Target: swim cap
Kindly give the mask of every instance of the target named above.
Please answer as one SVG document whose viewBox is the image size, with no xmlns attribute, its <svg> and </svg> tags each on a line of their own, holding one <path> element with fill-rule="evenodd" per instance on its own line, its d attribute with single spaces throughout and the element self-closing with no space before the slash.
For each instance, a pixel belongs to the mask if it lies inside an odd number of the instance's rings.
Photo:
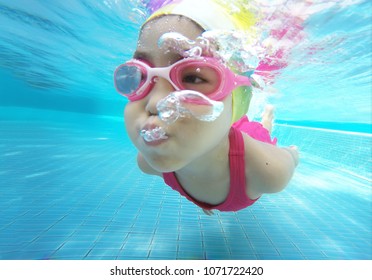
<svg viewBox="0 0 372 280">
<path fill-rule="evenodd" d="M 218 30 L 225 31 L 246 31 L 255 24 L 255 16 L 246 8 L 247 0 L 241 0 L 229 1 L 221 0 L 151 0 L 144 3 L 152 15 L 145 21 L 147 22 L 157 17 L 165 15 L 182 15 L 192 20 L 201 26 L 206 31 Z M 232 92 L 232 123 L 234 123 L 247 113 L 249 105 L 252 95 L 252 91 L 251 87 L 239 87 Z M 237 72 L 234 68 L 233 71 Z"/>
</svg>

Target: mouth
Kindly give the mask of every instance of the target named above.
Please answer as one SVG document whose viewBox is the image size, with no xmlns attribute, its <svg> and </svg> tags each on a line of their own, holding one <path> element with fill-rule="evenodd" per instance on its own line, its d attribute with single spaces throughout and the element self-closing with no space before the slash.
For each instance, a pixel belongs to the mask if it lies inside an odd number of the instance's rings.
<svg viewBox="0 0 372 280">
<path fill-rule="evenodd" d="M 161 143 L 168 139 L 168 135 L 166 133 L 164 128 L 162 127 L 151 125 L 147 125 L 143 127 L 144 128 L 140 131 L 140 135 L 147 144 L 156 145 Z"/>
</svg>

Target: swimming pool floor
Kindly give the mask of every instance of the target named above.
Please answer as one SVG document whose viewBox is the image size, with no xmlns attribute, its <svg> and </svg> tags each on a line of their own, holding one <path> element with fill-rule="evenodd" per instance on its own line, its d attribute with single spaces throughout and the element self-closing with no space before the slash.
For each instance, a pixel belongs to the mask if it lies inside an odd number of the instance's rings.
<svg viewBox="0 0 372 280">
<path fill-rule="evenodd" d="M 337 170 L 329 170 L 319 162 L 313 161 L 310 154 L 303 154 L 301 163 L 290 185 L 282 193 L 264 196 L 253 206 L 236 213 L 217 213 L 213 216 L 207 216 L 199 209 L 166 186 L 160 179 L 141 174 L 136 165 L 134 148 L 129 143 L 124 131 L 122 121 L 96 118 L 74 118 L 56 121 L 46 115 L 44 120 L 27 121 L 11 119 L 0 121 L 0 259 L 222 259 L 283 259 L 287 260 L 318 259 L 372 259 L 371 244 L 371 190 L 369 181 Z"/>
</svg>

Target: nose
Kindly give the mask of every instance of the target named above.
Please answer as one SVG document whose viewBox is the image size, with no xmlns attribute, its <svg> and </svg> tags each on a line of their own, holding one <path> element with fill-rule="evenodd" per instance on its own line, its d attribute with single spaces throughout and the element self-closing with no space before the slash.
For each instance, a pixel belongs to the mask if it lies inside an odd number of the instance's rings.
<svg viewBox="0 0 372 280">
<path fill-rule="evenodd" d="M 154 81 L 153 79 L 154 84 L 151 90 L 147 96 L 147 103 L 145 108 L 147 112 L 151 115 L 157 115 L 158 113 L 156 106 L 159 100 L 163 99 L 165 97 L 175 90 L 171 83 L 165 79 L 163 78 L 158 77 L 154 77 Z"/>
</svg>

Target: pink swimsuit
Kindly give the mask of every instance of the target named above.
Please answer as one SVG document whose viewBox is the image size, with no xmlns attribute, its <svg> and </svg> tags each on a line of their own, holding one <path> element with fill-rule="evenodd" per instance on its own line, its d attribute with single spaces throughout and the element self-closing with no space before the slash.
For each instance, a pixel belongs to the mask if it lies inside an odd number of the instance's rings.
<svg viewBox="0 0 372 280">
<path fill-rule="evenodd" d="M 178 191 L 183 196 L 193 203 L 206 210 L 217 209 L 221 211 L 238 211 L 251 205 L 257 201 L 257 199 L 253 200 L 248 197 L 246 193 L 245 162 L 245 158 L 244 141 L 241 132 L 242 131 L 248 134 L 253 138 L 260 141 L 269 143 L 276 144 L 276 138 L 272 141 L 268 132 L 260 123 L 254 122 L 249 122 L 247 117 L 245 116 L 232 126 L 229 133 L 229 141 L 230 145 L 229 150 L 230 185 L 230 189 L 227 197 L 225 201 L 217 205 L 213 205 L 196 200 L 187 194 L 177 179 L 175 172 L 163 173 L 163 178 L 166 184 L 170 186 L 174 190 Z"/>
</svg>

